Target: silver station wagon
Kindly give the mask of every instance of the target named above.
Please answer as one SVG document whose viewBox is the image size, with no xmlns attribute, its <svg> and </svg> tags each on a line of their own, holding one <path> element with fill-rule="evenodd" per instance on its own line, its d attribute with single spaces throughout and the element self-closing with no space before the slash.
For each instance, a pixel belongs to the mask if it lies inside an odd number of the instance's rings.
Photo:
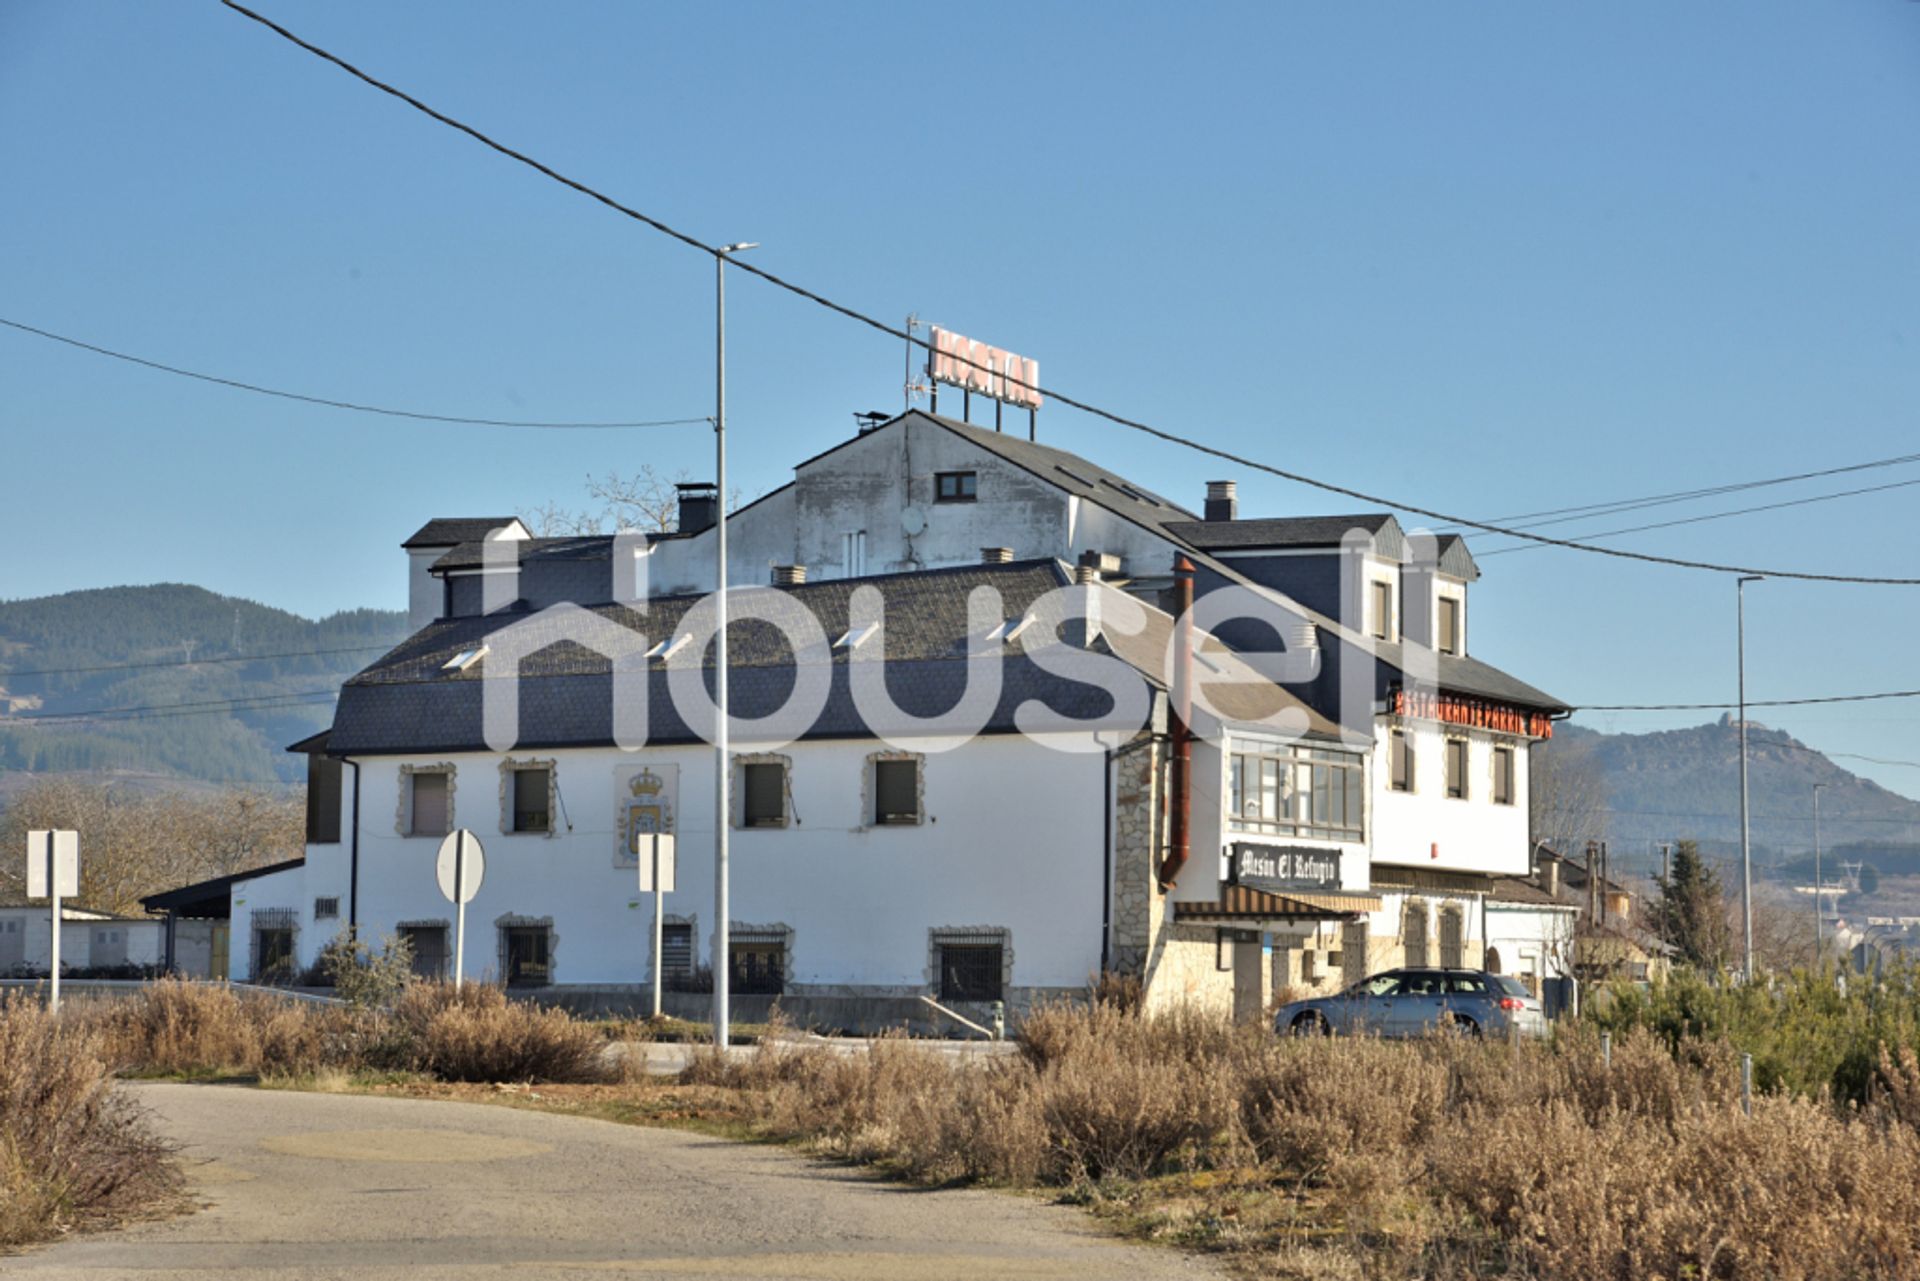
<svg viewBox="0 0 1920 1281">
<path fill-rule="evenodd" d="M 1480 970 L 1408 968 L 1392 970 L 1369 977 L 1338 994 L 1290 1003 L 1275 1012 L 1275 1032 L 1294 1035 L 1367 1034 L 1388 1037 L 1405 1037 L 1445 1031 L 1474 1036 L 1545 1036 L 1547 1027 L 1542 1006 L 1517 979 Z"/>
</svg>

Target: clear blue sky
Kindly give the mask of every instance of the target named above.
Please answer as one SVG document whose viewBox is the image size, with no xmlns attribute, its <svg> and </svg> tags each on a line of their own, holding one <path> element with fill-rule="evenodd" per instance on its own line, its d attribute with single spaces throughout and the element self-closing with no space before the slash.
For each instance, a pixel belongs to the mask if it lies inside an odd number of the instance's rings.
<svg viewBox="0 0 1920 1281">
<path fill-rule="evenodd" d="M 1920 4 L 1897 0 L 1709 4 L 1267 4 L 1211 7 L 259 3 L 273 17 L 481 127 L 708 240 L 762 240 L 759 262 L 888 319 L 919 314 L 1040 359 L 1045 382 L 1136 416 L 1328 479 L 1484 517 L 1766 476 L 1920 450 Z M 493 417 L 644 418 L 706 414 L 711 404 L 711 262 L 461 139 L 212 3 L 0 3 L 0 315 L 197 369 L 342 398 Z M 489 514 L 579 498 L 587 474 L 642 463 L 707 475 L 708 433 L 521 433 L 400 423 L 290 405 L 153 374 L 0 330 L 0 597 L 172 579 L 305 612 L 403 603 L 402 539 L 431 514 Z M 1474 597 L 1476 652 L 1574 702 L 1713 701 L 1733 696 L 1733 584 L 1711 576 L 1546 550 L 1489 558 Z M 900 344 L 743 279 L 730 294 L 735 477 L 749 494 L 782 484 L 793 463 L 852 431 L 851 411 L 899 406 Z M 1920 686 L 1920 590 L 1769 583 L 1749 589 L 1749 693 L 1766 698 Z M 1799 568 L 1914 576 L 1919 488 L 1619 539 L 1620 546 Z M 1041 434 L 1197 506 L 1203 482 L 1231 469 L 1054 406 Z M 1764 716 L 1826 749 L 1920 760 L 1915 701 Z M 1273 479 L 1240 475 L 1243 512 L 1345 511 L 1354 505 Z M 1679 515 L 1920 476 L 1911 466 L 1648 514 Z M 1591 715 L 1597 728 L 1644 730 L 1706 716 Z M 1920 770 L 1843 763 L 1920 796 Z"/>
</svg>

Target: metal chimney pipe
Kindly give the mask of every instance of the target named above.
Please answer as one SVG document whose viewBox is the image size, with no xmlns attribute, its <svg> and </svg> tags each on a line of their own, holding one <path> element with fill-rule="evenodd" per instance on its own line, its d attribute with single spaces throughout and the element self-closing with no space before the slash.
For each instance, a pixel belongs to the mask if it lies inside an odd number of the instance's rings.
<svg viewBox="0 0 1920 1281">
<path fill-rule="evenodd" d="M 1190 729 L 1192 706 L 1194 567 L 1186 557 L 1177 555 L 1174 564 L 1177 617 L 1175 631 L 1174 686 L 1171 713 L 1171 739 L 1173 751 L 1170 767 L 1171 812 L 1168 851 L 1162 863 L 1159 880 L 1162 891 L 1170 891 L 1190 858 L 1192 736 Z"/>
</svg>

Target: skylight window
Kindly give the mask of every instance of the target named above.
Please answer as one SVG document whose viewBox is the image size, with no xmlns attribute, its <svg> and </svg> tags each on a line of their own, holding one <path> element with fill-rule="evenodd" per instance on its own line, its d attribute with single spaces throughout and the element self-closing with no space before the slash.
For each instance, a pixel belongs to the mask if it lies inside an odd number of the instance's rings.
<svg viewBox="0 0 1920 1281">
<path fill-rule="evenodd" d="M 441 670 L 463 672 L 470 668 L 488 653 L 489 646 L 483 645 L 462 650 L 442 666 Z"/>
<path fill-rule="evenodd" d="M 1006 619 L 989 634 L 989 639 L 997 639 L 1005 643 L 1010 643 L 1016 639 L 1036 621 L 1035 615 L 1028 614 L 1016 619 Z"/>
<path fill-rule="evenodd" d="M 647 659 L 669 659 L 691 641 L 691 635 L 684 633 L 657 643 L 646 652 Z"/>
<path fill-rule="evenodd" d="M 879 630 L 879 623 L 875 621 L 857 629 L 851 627 L 833 643 L 833 650 L 850 652 L 872 637 Z"/>
</svg>

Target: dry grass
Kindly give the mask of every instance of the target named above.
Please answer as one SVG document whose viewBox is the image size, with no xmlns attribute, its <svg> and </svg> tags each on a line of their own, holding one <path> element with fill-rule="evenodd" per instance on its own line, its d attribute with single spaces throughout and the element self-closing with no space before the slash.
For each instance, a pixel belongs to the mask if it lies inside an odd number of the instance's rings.
<svg viewBox="0 0 1920 1281">
<path fill-rule="evenodd" d="M 154 1134 L 139 1107 L 115 1087 L 100 1034 L 88 1027 L 46 1013 L 34 998 L 11 996 L 0 1000 L 0 1251 L 53 1237 L 68 1231 L 166 1207 L 176 1200 L 181 1180 L 169 1146 Z"/>
<path fill-rule="evenodd" d="M 1552 1281 L 1760 1277 L 1804 1281 L 1920 1277 L 1920 1065 L 1910 1052 L 1885 1057 L 1875 1098 L 1863 1107 L 1783 1094 L 1761 1096 L 1750 1119 L 1739 1108 L 1737 1057 L 1723 1043 L 1684 1041 L 1676 1052 L 1646 1031 L 1618 1036 L 1607 1068 L 1590 1036 L 1570 1035 L 1556 1048 L 1456 1041 L 1287 1040 L 1188 1014 L 1150 1019 L 1102 1006 L 1042 1011 L 1024 1027 L 1020 1057 L 961 1065 L 899 1039 L 881 1039 L 859 1056 L 789 1049 L 698 1062 L 682 1080 L 747 1096 L 761 1132 L 927 1183 L 967 1181 L 1062 1188 L 1143 1235 L 1230 1252 L 1247 1272 L 1277 1276 L 1529 1277 Z"/>
<path fill-rule="evenodd" d="M 165 980 L 148 985 L 137 997 L 74 1006 L 74 1016 L 100 1036 L 106 1057 L 121 1071 L 136 1074 L 185 1076 L 240 1075 L 305 1078 L 328 1073 L 423 1073 L 448 1081 L 505 1082 L 590 1082 L 612 1080 L 619 1074 L 606 1038 L 597 1028 L 563 1013 L 508 1000 L 500 989 L 483 985 L 413 984 L 385 1011 L 316 1005 L 260 995 L 242 996 L 224 985 Z"/>
</svg>

